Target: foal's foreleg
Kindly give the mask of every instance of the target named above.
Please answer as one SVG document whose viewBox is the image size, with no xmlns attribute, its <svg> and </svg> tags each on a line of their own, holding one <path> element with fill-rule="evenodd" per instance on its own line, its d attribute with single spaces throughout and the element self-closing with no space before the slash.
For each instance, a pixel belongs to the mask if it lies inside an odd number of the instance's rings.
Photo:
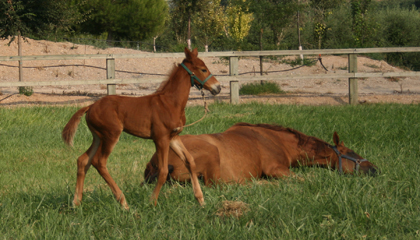
<svg viewBox="0 0 420 240">
<path fill-rule="evenodd" d="M 83 190 L 85 177 L 87 172 L 91 165 L 92 160 L 96 153 L 99 146 L 100 142 L 99 138 L 95 135 L 94 134 L 92 144 L 88 150 L 78 158 L 77 163 L 77 173 L 76 188 L 73 203 L 75 206 L 79 206 L 82 200 L 83 194 Z"/>
<path fill-rule="evenodd" d="M 188 151 L 179 137 L 180 136 L 176 136 L 170 141 L 170 146 L 174 151 L 184 162 L 184 163 L 189 171 L 191 176 L 191 181 L 194 193 L 195 198 L 196 198 L 200 205 L 204 205 L 204 199 L 203 195 L 198 179 L 196 171 L 196 165 L 193 157 Z"/>
</svg>

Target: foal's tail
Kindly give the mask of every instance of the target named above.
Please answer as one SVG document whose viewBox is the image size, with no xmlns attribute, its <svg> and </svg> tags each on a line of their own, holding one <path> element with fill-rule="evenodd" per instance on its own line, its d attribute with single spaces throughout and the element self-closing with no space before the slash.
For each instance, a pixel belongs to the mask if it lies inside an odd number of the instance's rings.
<svg viewBox="0 0 420 240">
<path fill-rule="evenodd" d="M 70 146 L 73 146 L 73 139 L 77 129 L 78 125 L 80 122 L 82 116 L 88 111 L 91 106 L 92 105 L 85 107 L 78 110 L 71 118 L 64 128 L 62 132 L 62 138 L 65 143 Z"/>
</svg>

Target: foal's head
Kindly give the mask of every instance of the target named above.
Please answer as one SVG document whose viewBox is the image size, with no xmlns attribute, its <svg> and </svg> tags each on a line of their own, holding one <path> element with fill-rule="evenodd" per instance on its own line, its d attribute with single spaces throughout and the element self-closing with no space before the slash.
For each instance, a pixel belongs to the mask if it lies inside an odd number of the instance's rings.
<svg viewBox="0 0 420 240">
<path fill-rule="evenodd" d="M 196 85 L 199 89 L 203 88 L 209 91 L 214 95 L 220 93 L 221 89 L 220 83 L 217 80 L 211 73 L 203 61 L 197 57 L 198 52 L 196 47 L 193 51 L 189 51 L 186 47 L 184 51 L 185 52 L 186 58 L 181 65 L 183 65 L 184 69 L 189 73 L 191 77 L 192 85 Z"/>
<path fill-rule="evenodd" d="M 346 147 L 342 141 L 340 142 L 338 134 L 334 131 L 333 139 L 335 146 L 331 146 L 335 153 L 334 157 L 332 159 L 337 162 L 335 165 L 338 169 L 340 164 L 339 162 L 341 157 L 342 167 L 343 171 L 349 173 L 353 173 L 359 171 L 362 173 L 370 175 L 375 175 L 379 172 L 377 167 L 356 153 L 352 150 Z"/>
</svg>

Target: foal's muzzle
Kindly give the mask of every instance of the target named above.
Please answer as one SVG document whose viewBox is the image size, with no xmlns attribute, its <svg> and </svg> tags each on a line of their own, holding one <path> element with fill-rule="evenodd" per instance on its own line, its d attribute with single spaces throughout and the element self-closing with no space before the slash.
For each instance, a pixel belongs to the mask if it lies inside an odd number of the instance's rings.
<svg viewBox="0 0 420 240">
<path fill-rule="evenodd" d="M 220 93 L 221 91 L 221 87 L 219 83 L 215 84 L 212 85 L 210 90 L 209 90 L 212 95 L 216 95 Z"/>
<path fill-rule="evenodd" d="M 365 174 L 369 176 L 376 176 L 380 174 L 380 169 L 376 168 L 378 167 L 368 166 L 360 166 L 359 171 L 364 173 Z"/>
</svg>

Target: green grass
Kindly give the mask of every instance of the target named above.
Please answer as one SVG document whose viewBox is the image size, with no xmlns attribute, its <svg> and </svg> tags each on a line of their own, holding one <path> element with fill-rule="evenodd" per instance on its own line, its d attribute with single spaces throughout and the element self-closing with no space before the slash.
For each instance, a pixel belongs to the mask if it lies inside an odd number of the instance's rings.
<svg viewBox="0 0 420 240">
<path fill-rule="evenodd" d="M 250 83 L 242 85 L 239 91 L 240 96 L 241 95 L 252 95 L 271 94 L 280 94 L 285 92 L 280 89 L 280 88 L 277 83 L 273 82 L 264 82 L 264 85 L 259 82 L 257 83 Z"/>
<path fill-rule="evenodd" d="M 75 209 L 71 206 L 75 185 L 77 157 L 84 152 L 91 142 L 91 135 L 83 121 L 76 135 L 74 149 L 67 148 L 61 140 L 61 130 L 77 108 L 71 107 L 56 107 L 0 108 L 0 239 L 217 239 L 415 239 L 420 237 L 420 124 L 420 105 L 400 105 L 396 104 L 351 106 L 299 106 L 265 105 L 253 103 L 244 105 L 210 105 L 212 112 L 201 122 L 184 130 L 183 134 L 196 134 L 222 132 L 236 122 L 265 123 L 275 123 L 290 127 L 332 143 L 332 133 L 336 130 L 347 146 L 380 167 L 381 173 L 378 177 L 356 176 L 341 176 L 337 173 L 326 169 L 310 168 L 292 169 L 301 179 L 270 180 L 270 184 L 252 183 L 244 186 L 232 185 L 215 188 L 202 187 L 206 202 L 205 207 L 200 207 L 193 197 L 191 186 L 163 186 L 157 207 L 150 206 L 149 199 L 154 186 L 140 186 L 145 164 L 155 151 L 153 142 L 123 134 L 108 162 L 108 167 L 112 175 L 125 194 L 130 207 L 129 211 L 122 210 L 103 180 L 93 168 L 87 174 L 83 205 Z M 225 200 L 248 203 L 249 211 L 240 217 L 221 217 L 216 214 Z M 201 107 L 186 108 L 188 124 L 200 118 L 203 111 Z"/>
</svg>

